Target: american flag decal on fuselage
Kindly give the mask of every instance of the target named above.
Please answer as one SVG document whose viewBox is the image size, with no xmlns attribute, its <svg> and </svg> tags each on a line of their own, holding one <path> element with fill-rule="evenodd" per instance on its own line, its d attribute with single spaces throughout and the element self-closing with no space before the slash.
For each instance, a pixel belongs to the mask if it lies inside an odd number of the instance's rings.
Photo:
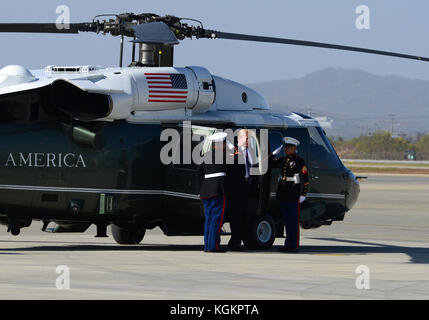
<svg viewBox="0 0 429 320">
<path fill-rule="evenodd" d="M 186 78 L 185 74 L 153 73 L 145 73 L 146 78 L 148 83 L 149 93 L 148 102 L 153 103 L 186 103 L 187 99 L 188 90 Z"/>
</svg>

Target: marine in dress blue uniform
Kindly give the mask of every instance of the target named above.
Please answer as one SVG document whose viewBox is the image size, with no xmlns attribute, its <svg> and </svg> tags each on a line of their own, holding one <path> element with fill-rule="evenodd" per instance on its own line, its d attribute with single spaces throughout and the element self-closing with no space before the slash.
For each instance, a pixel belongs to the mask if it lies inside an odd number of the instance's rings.
<svg viewBox="0 0 429 320">
<path fill-rule="evenodd" d="M 305 201 L 308 190 L 309 183 L 308 176 L 308 171 L 303 159 L 296 154 L 296 149 L 300 141 L 290 137 L 284 137 L 284 144 L 286 157 L 271 160 L 272 167 L 280 168 L 281 176 L 280 174 L 277 192 L 277 197 L 283 217 L 284 223 L 286 230 L 286 238 L 283 250 L 289 252 L 297 251 L 299 247 L 300 236 L 299 229 L 299 221 L 300 203 Z"/>
<path fill-rule="evenodd" d="M 211 159 L 211 163 L 204 162 L 198 166 L 197 171 L 198 185 L 200 193 L 200 198 L 203 202 L 205 218 L 204 233 L 204 252 L 224 252 L 220 247 L 220 233 L 224 222 L 226 202 L 225 184 L 226 174 L 226 169 L 225 148 L 224 143 L 227 133 L 216 133 L 208 138 L 214 143 L 214 148 L 205 155 L 205 159 Z M 222 163 L 216 163 L 216 152 L 222 152 Z"/>
</svg>

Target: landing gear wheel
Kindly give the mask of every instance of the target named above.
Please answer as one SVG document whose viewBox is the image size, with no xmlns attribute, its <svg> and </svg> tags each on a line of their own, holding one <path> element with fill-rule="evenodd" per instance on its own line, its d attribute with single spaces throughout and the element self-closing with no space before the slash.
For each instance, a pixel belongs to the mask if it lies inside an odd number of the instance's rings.
<svg viewBox="0 0 429 320">
<path fill-rule="evenodd" d="M 14 236 L 18 236 L 20 233 L 20 228 L 14 227 L 13 226 L 10 230 L 10 233 Z"/>
<path fill-rule="evenodd" d="M 146 229 L 133 230 L 120 228 L 112 224 L 111 227 L 112 236 L 117 243 L 123 245 L 136 245 L 140 243 L 143 239 L 145 234 Z"/>
<path fill-rule="evenodd" d="M 274 220 L 270 216 L 266 215 L 268 216 L 256 217 L 251 221 L 247 227 L 247 232 L 246 236 L 244 240 L 245 246 L 249 249 L 269 249 L 273 245 L 275 238 L 276 232 L 276 228 Z"/>
</svg>

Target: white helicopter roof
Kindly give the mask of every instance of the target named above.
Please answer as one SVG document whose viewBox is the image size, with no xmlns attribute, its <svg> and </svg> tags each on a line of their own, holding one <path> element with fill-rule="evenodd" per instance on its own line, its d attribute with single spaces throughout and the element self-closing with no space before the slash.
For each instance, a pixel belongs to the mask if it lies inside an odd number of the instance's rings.
<svg viewBox="0 0 429 320">
<path fill-rule="evenodd" d="M 317 121 L 309 117 L 295 113 L 286 114 L 274 114 L 269 111 L 269 104 L 263 96 L 254 90 L 236 82 L 212 75 L 206 69 L 199 67 L 175 68 L 170 67 L 156 68 L 139 68 L 135 67 L 123 68 L 104 68 L 97 66 L 48 66 L 44 69 L 31 71 L 21 66 L 9 66 L 0 70 L 0 96 L 4 95 L 46 87 L 58 81 L 64 81 L 89 93 L 97 93 L 109 95 L 114 99 L 120 96 L 117 109 L 110 118 L 104 118 L 98 120 L 111 120 L 125 119 L 130 122 L 139 123 L 144 123 L 156 121 L 182 121 L 186 120 L 215 123 L 232 123 L 236 125 L 265 125 L 285 127 L 314 126 L 320 126 Z M 149 74 L 170 74 L 185 73 L 188 85 L 186 104 L 175 104 L 170 108 L 164 107 L 165 103 L 161 103 L 150 108 L 147 107 L 147 89 L 149 81 L 140 75 Z M 215 88 L 201 89 L 200 84 L 213 79 Z M 203 99 L 203 107 L 197 108 L 188 108 L 193 103 L 198 106 L 197 99 Z M 197 75 L 194 79 L 188 75 L 192 73 Z M 193 101 L 189 102 L 193 93 Z M 132 103 L 137 108 L 131 108 Z"/>
</svg>

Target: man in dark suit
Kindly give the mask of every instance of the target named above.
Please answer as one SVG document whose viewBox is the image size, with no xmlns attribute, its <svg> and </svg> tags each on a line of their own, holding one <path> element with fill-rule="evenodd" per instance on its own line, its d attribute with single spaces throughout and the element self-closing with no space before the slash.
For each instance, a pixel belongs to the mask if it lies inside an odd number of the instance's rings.
<svg viewBox="0 0 429 320">
<path fill-rule="evenodd" d="M 251 156 L 248 149 L 248 140 L 249 138 L 247 129 L 241 129 L 238 134 L 237 139 L 237 146 L 231 146 L 233 153 L 234 164 L 228 165 L 227 170 L 228 174 L 226 179 L 228 188 L 227 196 L 228 208 L 228 215 L 230 223 L 231 233 L 231 237 L 227 247 L 231 251 L 242 251 L 244 250 L 240 243 L 244 240 L 246 227 L 246 214 L 248 205 L 249 197 L 254 186 L 255 186 L 256 178 L 250 174 L 251 164 L 252 166 Z"/>
<path fill-rule="evenodd" d="M 198 188 L 200 192 L 200 199 L 203 201 L 205 217 L 204 234 L 204 252 L 226 252 L 220 248 L 220 233 L 224 220 L 226 201 L 225 183 L 226 175 L 225 143 L 226 133 L 220 132 L 213 135 L 208 138 L 213 144 L 213 148 L 204 156 L 204 162 L 197 167 Z"/>
</svg>

